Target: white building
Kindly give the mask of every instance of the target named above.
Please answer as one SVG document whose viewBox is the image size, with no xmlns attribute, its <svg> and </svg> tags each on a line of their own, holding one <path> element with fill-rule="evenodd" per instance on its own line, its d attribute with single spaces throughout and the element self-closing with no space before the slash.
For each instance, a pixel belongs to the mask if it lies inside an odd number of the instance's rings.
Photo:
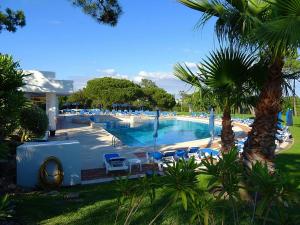
<svg viewBox="0 0 300 225">
<path fill-rule="evenodd" d="M 27 70 L 23 72 L 27 75 L 24 79 L 25 85 L 20 89 L 25 92 L 25 96 L 33 101 L 37 101 L 44 102 L 46 106 L 46 112 L 48 116 L 49 120 L 49 130 L 56 130 L 56 118 L 58 114 L 58 96 L 64 96 L 69 95 L 73 93 L 73 80 L 55 80 L 55 73 L 48 71 Z"/>
</svg>

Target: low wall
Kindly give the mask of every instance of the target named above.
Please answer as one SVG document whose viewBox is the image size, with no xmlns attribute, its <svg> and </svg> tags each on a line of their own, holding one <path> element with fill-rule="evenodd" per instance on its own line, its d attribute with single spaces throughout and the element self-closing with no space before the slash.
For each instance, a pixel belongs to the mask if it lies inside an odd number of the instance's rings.
<svg viewBox="0 0 300 225">
<path fill-rule="evenodd" d="M 64 177 L 62 185 L 65 186 L 70 186 L 82 183 L 81 182 L 81 173 L 80 144 L 77 140 L 68 140 L 66 141 L 40 142 L 29 142 L 22 145 L 17 148 L 16 162 L 17 164 L 17 184 L 24 187 L 35 187 L 39 182 L 39 169 L 47 157 L 53 156 L 59 159 L 63 167 Z"/>
</svg>

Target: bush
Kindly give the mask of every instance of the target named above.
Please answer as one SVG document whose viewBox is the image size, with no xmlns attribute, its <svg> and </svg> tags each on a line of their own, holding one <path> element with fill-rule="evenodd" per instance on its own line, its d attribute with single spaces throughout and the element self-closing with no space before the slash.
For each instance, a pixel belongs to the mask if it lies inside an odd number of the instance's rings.
<svg viewBox="0 0 300 225">
<path fill-rule="evenodd" d="M 33 137 L 39 137 L 43 136 L 48 128 L 48 118 L 44 110 L 35 105 L 31 105 L 27 107 L 26 107 L 21 110 L 20 120 L 20 124 L 22 133 L 22 141 L 24 141 L 32 138 Z"/>
<path fill-rule="evenodd" d="M 12 57 L 7 55 L 0 55 L 0 143 L 18 127 L 18 123 L 19 113 L 25 102 L 26 101 L 22 92 L 18 89 L 24 85 L 23 80 L 24 75 L 17 62 L 14 62 Z"/>
<path fill-rule="evenodd" d="M 7 194 L 1 197 L 0 198 L 0 222 L 9 218 L 13 216 L 12 215 L 14 212 L 14 210 L 10 200 L 9 201 L 9 197 Z"/>
<path fill-rule="evenodd" d="M 129 182 L 127 179 L 116 182 L 116 190 L 119 195 L 119 201 L 117 201 L 117 207 L 116 220 L 122 224 L 139 224 L 135 222 L 141 217 L 139 209 L 148 207 L 155 212 L 155 216 L 149 224 L 170 224 L 165 221 L 165 215 L 174 215 L 169 212 L 178 210 L 182 219 L 185 215 L 187 223 L 177 223 L 180 224 L 202 224 L 206 225 L 210 224 L 255 225 L 288 224 L 299 224 L 299 220 L 298 215 L 291 214 L 297 210 L 298 198 L 297 185 L 290 180 L 287 176 L 282 176 L 277 170 L 274 174 L 270 174 L 266 165 L 259 163 L 253 164 L 251 171 L 246 172 L 241 160 L 240 162 L 237 149 L 233 148 L 228 152 L 221 155 L 217 161 L 210 157 L 203 159 L 200 165 L 195 163 L 193 159 L 188 161 L 180 160 L 173 164 L 168 164 L 165 170 L 165 176 L 161 179 L 153 179 L 153 177 L 145 177 L 136 182 Z M 163 196 L 159 196 L 160 200 L 156 199 L 158 189 L 163 189 Z M 151 201 L 146 201 L 149 197 Z"/>
</svg>

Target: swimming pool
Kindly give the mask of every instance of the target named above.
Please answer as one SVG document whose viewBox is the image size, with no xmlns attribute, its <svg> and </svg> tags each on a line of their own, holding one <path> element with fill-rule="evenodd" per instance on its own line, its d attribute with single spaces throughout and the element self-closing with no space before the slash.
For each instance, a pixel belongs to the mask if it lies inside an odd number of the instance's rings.
<svg viewBox="0 0 300 225">
<path fill-rule="evenodd" d="M 183 142 L 191 141 L 210 137 L 208 124 L 198 122 L 179 120 L 173 119 L 171 120 L 160 120 L 159 124 L 158 135 L 156 142 L 157 145 L 172 144 Z M 154 121 L 153 120 L 149 121 L 145 121 L 142 123 L 136 124 L 132 126 L 128 123 L 111 122 L 107 124 L 107 130 L 121 140 L 123 144 L 130 146 L 141 147 L 150 146 L 154 146 L 153 129 L 153 125 Z M 220 133 L 220 127 L 215 127 L 215 131 L 217 134 Z"/>
</svg>

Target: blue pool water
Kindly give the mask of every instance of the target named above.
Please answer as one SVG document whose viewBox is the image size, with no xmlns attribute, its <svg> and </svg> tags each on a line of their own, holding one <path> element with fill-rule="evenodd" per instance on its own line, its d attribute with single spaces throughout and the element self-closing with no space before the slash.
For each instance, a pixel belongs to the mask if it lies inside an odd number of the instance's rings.
<svg viewBox="0 0 300 225">
<path fill-rule="evenodd" d="M 169 144 L 173 144 L 183 142 L 196 140 L 210 137 L 208 124 L 196 122 L 179 120 L 174 119 L 172 120 L 160 120 L 159 124 L 158 137 L 156 141 L 157 145 Z M 153 129 L 153 125 L 154 121 L 145 121 L 145 122 L 137 124 L 136 123 L 134 127 L 130 127 L 130 124 L 120 123 L 115 123 L 117 122 L 107 124 L 107 130 L 121 140 L 123 144 L 130 146 L 154 146 Z M 220 128 L 216 126 L 215 131 L 217 135 L 220 132 Z"/>
</svg>

